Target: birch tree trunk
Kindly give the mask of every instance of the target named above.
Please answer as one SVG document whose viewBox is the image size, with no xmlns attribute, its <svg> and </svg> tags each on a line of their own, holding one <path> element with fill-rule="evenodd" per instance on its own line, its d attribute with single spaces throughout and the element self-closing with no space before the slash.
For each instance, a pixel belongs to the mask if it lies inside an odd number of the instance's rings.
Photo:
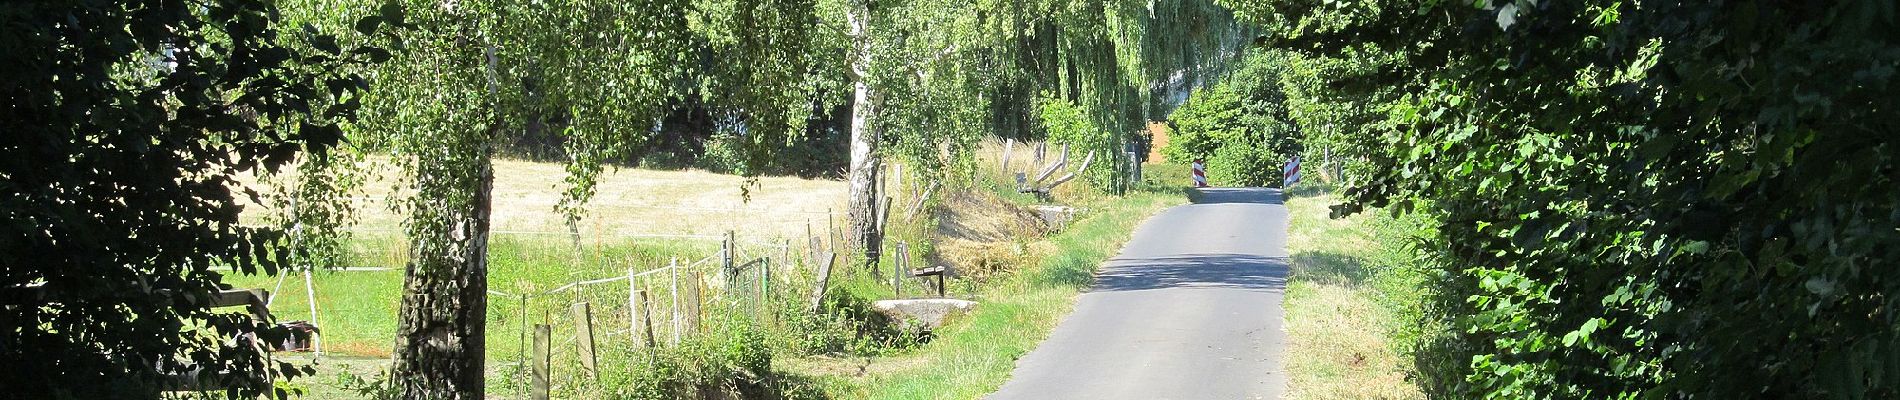
<svg viewBox="0 0 1900 400">
<path fill-rule="evenodd" d="M 444 184 L 460 186 L 463 196 L 451 196 L 433 201 L 441 208 L 412 217 L 431 219 L 417 222 L 411 229 L 412 246 L 398 318 L 399 324 L 391 382 L 403 398 L 480 399 L 484 397 L 484 378 L 487 252 L 491 210 L 492 168 L 485 150 L 474 160 L 476 165 L 457 165 L 480 171 L 472 176 L 419 176 L 418 180 L 437 179 L 451 182 L 418 182 L 421 187 Z"/>
<path fill-rule="evenodd" d="M 412 174 L 416 193 L 411 196 L 406 232 L 412 242 L 398 317 L 397 337 L 390 383 L 403 399 L 484 399 L 487 255 L 492 213 L 493 155 L 497 138 L 505 130 L 496 43 L 486 38 L 479 44 L 465 36 L 448 42 L 444 85 L 454 91 L 471 95 L 438 97 L 442 107 L 461 109 L 468 118 L 460 121 L 451 118 L 418 137 Z M 487 126 L 468 127 L 470 121 Z"/>
<path fill-rule="evenodd" d="M 875 121 L 879 97 L 873 90 L 869 82 L 873 48 L 871 39 L 869 1 L 853 0 L 847 13 L 851 37 L 854 43 L 854 53 L 851 58 L 851 68 L 854 73 L 854 102 L 851 119 L 850 168 L 848 178 L 850 185 L 847 207 L 847 223 L 850 230 L 847 240 L 847 248 L 856 250 L 865 264 L 875 271 L 882 237 L 878 224 L 877 200 L 879 196 L 876 185 L 880 159 L 877 148 L 881 139 Z"/>
</svg>

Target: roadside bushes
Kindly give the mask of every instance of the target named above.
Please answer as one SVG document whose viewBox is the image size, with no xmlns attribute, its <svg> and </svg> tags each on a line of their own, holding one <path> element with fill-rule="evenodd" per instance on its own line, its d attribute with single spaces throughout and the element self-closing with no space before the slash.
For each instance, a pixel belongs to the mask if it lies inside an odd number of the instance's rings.
<svg viewBox="0 0 1900 400">
<path fill-rule="evenodd" d="M 713 334 L 691 336 L 675 346 L 632 351 L 633 361 L 621 366 L 626 370 L 603 374 L 603 390 L 617 398 L 653 400 L 735 398 L 757 399 L 776 398 L 771 367 L 772 353 L 766 344 L 765 335 L 757 324 L 736 317 L 715 325 Z"/>
<path fill-rule="evenodd" d="M 1900 241 L 1900 99 L 1890 94 L 1900 82 L 1900 36 L 1893 33 L 1890 1 L 1785 2 L 1645 2 L 1638 8 L 1619 1 L 1442 3 L 1390 8 L 1386 2 L 1344 0 L 1333 7 L 1368 11 L 1356 14 L 1307 13 L 1305 2 L 1261 2 L 1249 14 L 1264 22 L 1298 14 L 1260 42 L 1312 52 L 1314 56 L 1363 58 L 1364 48 L 1390 48 L 1391 63 L 1316 83 L 1344 101 L 1379 101 L 1366 87 L 1403 88 L 1407 95 L 1371 106 L 1391 111 L 1389 129 L 1368 125 L 1358 139 L 1369 174 L 1357 178 L 1340 214 L 1381 207 L 1438 218 L 1438 234 L 1421 247 L 1435 279 L 1431 317 L 1453 321 L 1446 334 L 1417 349 L 1427 390 L 1438 397 L 1505 399 L 1848 399 L 1900 397 Z"/>
<path fill-rule="evenodd" d="M 1219 186 L 1257 186 L 1276 187 L 1280 185 L 1280 166 L 1299 150 L 1300 134 L 1286 111 L 1284 94 L 1279 83 L 1279 56 L 1265 52 L 1253 51 L 1242 57 L 1240 70 L 1212 87 L 1196 90 L 1184 104 L 1174 110 L 1168 117 L 1171 133 L 1169 145 L 1161 150 L 1171 160 L 1204 159 L 1208 161 L 1210 183 Z"/>
<path fill-rule="evenodd" d="M 1281 185 L 1281 161 L 1278 155 L 1268 149 L 1253 145 L 1230 145 L 1218 147 L 1212 157 L 1206 158 L 1210 183 L 1223 186 L 1276 187 Z"/>
</svg>

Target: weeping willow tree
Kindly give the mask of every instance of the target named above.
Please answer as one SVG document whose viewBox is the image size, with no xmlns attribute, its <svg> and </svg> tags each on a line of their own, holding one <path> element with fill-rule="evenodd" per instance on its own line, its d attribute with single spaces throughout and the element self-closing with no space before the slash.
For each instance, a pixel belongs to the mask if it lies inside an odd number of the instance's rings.
<svg viewBox="0 0 1900 400">
<path fill-rule="evenodd" d="M 878 193 L 875 185 L 885 146 L 927 168 L 941 168 L 987 133 L 1012 138 L 1058 137 L 1087 151 L 1118 152 L 1152 116 L 1165 114 L 1191 86 L 1212 81 L 1247 41 L 1248 31 L 1225 9 L 1204 1 L 994 0 L 976 2 L 916 1 L 846 1 L 837 7 L 853 45 L 850 58 L 854 86 L 849 210 L 852 244 L 861 251 L 861 262 L 875 265 L 881 235 L 876 224 Z M 1082 111 L 1085 128 L 1064 134 L 1051 134 L 1040 112 L 1045 102 L 1063 102 Z M 1101 162 L 1088 175 L 1107 178 L 1114 166 Z"/>
</svg>

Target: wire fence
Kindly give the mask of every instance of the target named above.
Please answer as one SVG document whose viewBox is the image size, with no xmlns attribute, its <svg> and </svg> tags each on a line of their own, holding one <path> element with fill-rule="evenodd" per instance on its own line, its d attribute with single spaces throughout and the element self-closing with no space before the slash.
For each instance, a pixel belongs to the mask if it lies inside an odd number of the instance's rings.
<svg viewBox="0 0 1900 400">
<path fill-rule="evenodd" d="M 742 318 L 773 324 L 780 306 L 791 305 L 800 310 L 815 309 L 824 296 L 828 270 L 843 254 L 844 235 L 833 211 L 775 211 L 779 214 L 806 215 L 815 218 L 787 222 L 754 214 L 763 210 L 737 208 L 614 206 L 628 208 L 664 209 L 697 215 L 726 213 L 712 224 L 694 217 L 696 227 L 719 226 L 728 218 L 733 222 L 723 234 L 626 232 L 622 230 L 568 226 L 565 231 L 499 229 L 488 232 L 494 236 L 568 237 L 573 239 L 573 256 L 553 263 L 587 263 L 549 269 L 549 260 L 522 261 L 522 265 L 490 267 L 492 278 L 499 267 L 534 270 L 519 282 L 490 282 L 486 333 L 491 373 L 507 377 L 500 393 L 514 392 L 525 399 L 554 388 L 580 386 L 583 380 L 599 376 L 604 365 L 631 358 L 620 352 L 676 345 L 706 334 L 713 324 L 725 319 Z M 405 241 L 392 241 L 387 246 L 352 249 L 370 261 L 325 270 L 342 273 L 384 273 L 399 277 L 405 269 L 399 265 L 353 265 L 395 262 L 406 258 Z M 917 213 L 937 185 L 918 183 L 901 202 L 884 197 L 876 214 L 882 219 Z M 694 255 L 654 261 L 650 253 L 637 257 L 616 244 L 636 239 L 666 239 L 663 243 L 701 243 L 659 250 L 655 253 Z M 789 226 L 803 221 L 802 244 L 779 238 L 802 235 L 774 230 L 735 232 L 749 225 Z M 504 256 L 491 247 L 491 259 L 541 257 L 540 250 L 498 250 L 533 252 Z M 402 228 L 350 228 L 347 232 L 401 234 Z M 891 272 L 895 291 L 902 293 L 898 276 L 906 276 L 907 261 Z M 547 270 L 569 270 L 566 279 L 548 279 Z M 388 312 L 380 309 L 336 310 L 326 312 L 363 313 Z M 717 242 L 717 251 L 697 246 Z M 547 246 L 541 239 L 525 246 Z M 360 307 L 379 306 L 358 301 Z"/>
<path fill-rule="evenodd" d="M 552 289 L 541 291 L 489 290 L 491 314 L 490 341 L 512 340 L 513 354 L 493 353 L 501 372 L 509 375 L 521 395 L 549 390 L 550 386 L 567 386 L 598 374 L 600 359 L 625 356 L 619 351 L 676 345 L 698 335 L 709 334 L 708 328 L 719 319 L 741 317 L 762 323 L 774 318 L 774 291 L 794 290 L 806 283 L 798 269 L 809 261 L 793 258 L 789 242 L 772 243 L 764 240 L 744 240 L 729 232 L 721 237 L 719 250 L 693 260 L 673 259 L 662 265 L 619 265 L 620 274 L 573 279 Z M 552 336 L 537 341 L 536 333 Z"/>
</svg>

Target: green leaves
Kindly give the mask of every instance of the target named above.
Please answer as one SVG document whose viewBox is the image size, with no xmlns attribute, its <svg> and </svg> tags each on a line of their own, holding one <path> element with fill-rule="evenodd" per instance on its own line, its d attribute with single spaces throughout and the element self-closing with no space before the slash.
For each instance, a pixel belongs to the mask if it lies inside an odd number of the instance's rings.
<svg viewBox="0 0 1900 400">
<path fill-rule="evenodd" d="M 1187 101 L 1169 115 L 1170 130 L 1169 145 L 1161 150 L 1169 159 L 1178 161 L 1200 159 L 1208 159 L 1212 184 L 1226 186 L 1276 186 L 1281 182 L 1280 166 L 1298 152 L 1302 132 L 1295 125 L 1286 103 L 1288 98 L 1281 85 L 1285 55 L 1276 52 L 1250 51 L 1239 60 L 1241 64 L 1236 72 L 1211 87 L 1194 91 Z"/>
<path fill-rule="evenodd" d="M 1438 395 L 1449 398 L 1874 398 L 1900 396 L 1900 382 L 1887 382 L 1877 370 L 1898 370 L 1893 357 L 1840 357 L 1867 342 L 1886 350 L 1897 344 L 1891 313 L 1900 278 L 1872 266 L 1900 262 L 1899 192 L 1893 175 L 1900 101 L 1885 93 L 1900 62 L 1900 37 L 1865 22 L 1893 6 L 1884 1 L 1853 1 L 1816 7 L 1775 3 L 1482 2 L 1472 7 L 1380 1 L 1285 1 L 1237 3 L 1250 19 L 1267 22 L 1271 43 L 1302 54 L 1286 80 L 1292 117 L 1311 135 L 1363 162 L 1344 212 L 1394 203 L 1424 205 L 1418 210 L 1445 221 L 1424 253 L 1443 277 L 1436 318 L 1460 321 L 1443 336 L 1421 345 L 1457 362 L 1426 368 Z M 1376 85 L 1335 84 L 1352 70 L 1347 66 L 1384 73 Z M 1350 104 L 1381 111 L 1354 117 Z"/>
<path fill-rule="evenodd" d="M 224 397 L 287 396 L 264 372 L 280 372 L 273 379 L 299 378 L 311 372 L 255 353 L 244 336 L 273 342 L 287 333 L 264 317 L 207 308 L 213 292 L 224 288 L 217 271 L 228 267 L 233 273 L 276 273 L 291 267 L 296 250 L 280 229 L 245 226 L 238 213 L 261 196 L 240 177 L 272 177 L 288 165 L 310 165 L 339 144 L 339 126 L 352 121 L 363 87 L 350 73 L 367 62 L 338 56 L 345 48 L 364 44 L 325 26 L 285 17 L 274 1 L 216 0 L 164 6 L 131 3 L 81 2 L 10 5 L 0 15 L 0 43 L 7 43 L 8 62 L 0 72 L 9 106 L 0 112 L 0 188 L 0 215 L 0 271 L 0 356 L 0 363 L 38 366 L 0 374 L 6 396 L 28 398 L 160 398 L 176 376 L 215 371 Z"/>
<path fill-rule="evenodd" d="M 1575 346 L 1581 343 L 1587 343 L 1589 337 L 1598 330 L 1599 325 L 1605 321 L 1599 318 L 1591 318 L 1575 331 L 1570 332 L 1564 335 L 1562 342 L 1565 346 Z"/>
</svg>

